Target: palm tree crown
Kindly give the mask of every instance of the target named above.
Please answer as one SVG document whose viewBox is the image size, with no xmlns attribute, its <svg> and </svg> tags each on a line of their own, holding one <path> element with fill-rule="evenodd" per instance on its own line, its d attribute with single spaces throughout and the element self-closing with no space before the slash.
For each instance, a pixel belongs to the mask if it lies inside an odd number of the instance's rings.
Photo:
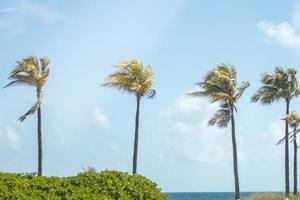
<svg viewBox="0 0 300 200">
<path fill-rule="evenodd" d="M 49 70 L 48 65 L 50 61 L 47 57 L 42 58 L 38 61 L 36 58 L 31 56 L 20 61 L 17 61 L 17 65 L 16 67 L 11 73 L 9 77 L 12 81 L 5 86 L 3 87 L 5 88 L 11 86 L 19 85 L 23 85 L 32 86 L 36 88 L 38 94 L 36 95 L 38 96 L 37 101 L 29 110 L 29 111 L 19 118 L 20 122 L 25 120 L 27 116 L 32 115 L 37 110 L 40 105 L 41 101 L 41 97 L 39 93 L 40 93 L 42 88 L 47 80 L 49 74 Z"/>
<path fill-rule="evenodd" d="M 237 83 L 237 73 L 234 65 L 221 64 L 217 66 L 205 76 L 203 81 L 196 84 L 202 88 L 202 90 L 189 93 L 189 95 L 193 96 L 208 97 L 211 102 L 220 102 L 220 109 L 215 113 L 214 117 L 209 120 L 208 124 L 212 126 L 216 124 L 220 127 L 223 128 L 227 127 L 230 120 L 230 112 L 231 114 L 230 107 L 232 106 L 236 109 L 235 105 L 236 101 L 240 98 L 247 87 L 249 87 L 249 82 L 243 82 L 238 88 Z"/>
<path fill-rule="evenodd" d="M 119 64 L 113 66 L 118 70 L 116 72 L 110 75 L 106 78 L 106 83 L 103 84 L 103 86 L 112 87 L 131 93 L 134 93 L 137 97 L 142 98 L 140 97 L 146 96 L 152 98 L 155 94 L 155 90 L 151 88 L 154 82 L 153 77 L 153 71 L 151 67 L 144 68 L 143 64 L 138 62 L 138 61 L 134 59 L 129 61 L 124 61 Z"/>
<path fill-rule="evenodd" d="M 293 68 L 286 69 L 288 70 L 286 71 L 284 70 L 280 67 L 276 67 L 274 73 L 268 73 L 264 74 L 262 79 L 261 80 L 261 81 L 263 85 L 252 98 L 252 102 L 256 102 L 259 101 L 263 104 L 270 104 L 281 99 L 285 99 L 286 101 L 290 101 L 293 97 L 298 95 L 299 93 L 298 85 L 296 76 L 297 72 L 297 70 Z"/>
<path fill-rule="evenodd" d="M 298 113 L 294 111 L 288 116 L 287 120 L 288 119 L 290 127 L 293 128 L 297 128 L 299 126 L 300 122 L 300 117 Z"/>
</svg>

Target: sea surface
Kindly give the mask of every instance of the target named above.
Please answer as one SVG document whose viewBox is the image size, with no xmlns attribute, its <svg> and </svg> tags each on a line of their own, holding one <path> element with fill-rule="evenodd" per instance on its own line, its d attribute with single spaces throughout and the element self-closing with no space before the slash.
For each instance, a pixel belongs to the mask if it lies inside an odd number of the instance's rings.
<svg viewBox="0 0 300 200">
<path fill-rule="evenodd" d="M 169 200 L 233 200 L 234 198 L 234 193 L 226 192 L 199 192 L 201 193 L 193 192 L 189 192 L 183 193 L 177 192 L 175 193 L 166 193 L 167 195 Z M 241 197 L 247 197 L 258 193 L 256 192 L 243 192 L 242 194 L 241 192 Z"/>
</svg>

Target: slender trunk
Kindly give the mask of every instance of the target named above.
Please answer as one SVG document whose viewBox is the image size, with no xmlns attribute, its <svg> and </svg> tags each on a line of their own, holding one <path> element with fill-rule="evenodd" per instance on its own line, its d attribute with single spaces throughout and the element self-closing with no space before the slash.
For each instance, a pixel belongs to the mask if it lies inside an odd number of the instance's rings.
<svg viewBox="0 0 300 200">
<path fill-rule="evenodd" d="M 38 128 L 37 126 L 38 136 L 37 134 L 38 138 L 38 176 L 42 176 L 42 135 L 41 118 L 41 102 L 38 108 Z M 38 100 L 40 99 L 40 95 L 41 93 L 38 89 L 37 94 Z"/>
<path fill-rule="evenodd" d="M 141 99 L 138 95 L 136 101 L 137 101 L 135 124 L 135 129 L 134 144 L 133 161 L 133 172 L 132 170 L 133 175 L 136 174 L 137 170 L 137 165 L 138 149 L 138 145 L 139 129 L 139 120 L 140 104 L 140 99 Z"/>
<path fill-rule="evenodd" d="M 285 196 L 288 197 L 289 195 L 290 190 L 289 183 L 289 135 L 289 127 L 288 120 L 285 120 Z M 289 114 L 289 107 L 290 101 L 288 100 L 286 100 L 286 116 L 290 115 Z"/>
<path fill-rule="evenodd" d="M 238 164 L 237 159 L 238 161 L 237 150 L 236 140 L 235 131 L 235 125 L 234 114 L 234 110 L 233 106 L 230 107 L 231 111 L 231 119 L 232 137 L 233 155 L 233 160 L 234 172 L 235 190 L 235 200 L 239 200 L 240 198 L 239 178 L 238 171 Z"/>
<path fill-rule="evenodd" d="M 295 127 L 294 130 L 294 143 L 293 141 L 294 145 L 294 190 L 293 194 L 296 195 L 297 195 L 297 148 L 298 148 L 297 144 L 296 129 Z"/>
</svg>

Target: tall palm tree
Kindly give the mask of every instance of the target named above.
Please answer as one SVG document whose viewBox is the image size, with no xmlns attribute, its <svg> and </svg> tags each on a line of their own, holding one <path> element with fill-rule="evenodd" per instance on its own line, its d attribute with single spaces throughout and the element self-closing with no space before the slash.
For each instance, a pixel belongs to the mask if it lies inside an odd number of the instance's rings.
<svg viewBox="0 0 300 200">
<path fill-rule="evenodd" d="M 289 116 L 289 111 L 290 103 L 293 97 L 297 96 L 299 92 L 297 80 L 296 76 L 297 72 L 296 69 L 292 68 L 287 69 L 286 71 L 280 67 L 276 67 L 274 73 L 265 73 L 261 81 L 262 85 L 258 91 L 254 94 L 252 98 L 252 102 L 259 102 L 264 105 L 268 105 L 278 101 L 282 99 L 286 102 L 286 116 Z M 289 184 L 289 141 L 288 143 L 289 127 L 288 120 L 285 120 L 285 178 L 285 196 L 288 197 L 290 189 Z"/>
<path fill-rule="evenodd" d="M 218 65 L 204 77 L 203 81 L 196 84 L 202 89 L 200 90 L 189 93 L 189 95 L 197 97 L 208 97 L 211 102 L 220 102 L 220 107 L 213 117 L 209 120 L 208 125 L 212 126 L 216 125 L 222 128 L 226 128 L 231 121 L 231 132 L 233 152 L 234 182 L 235 180 L 235 198 L 236 200 L 240 199 L 239 174 L 238 176 L 238 160 L 236 139 L 235 124 L 234 114 L 237 110 L 236 105 L 237 100 L 241 97 L 247 87 L 249 87 L 249 82 L 243 82 L 239 87 L 237 81 L 237 73 L 234 65 L 219 64 L 221 65 Z"/>
<path fill-rule="evenodd" d="M 153 71 L 151 67 L 144 68 L 143 64 L 138 62 L 139 61 L 132 59 L 134 60 L 124 61 L 114 66 L 117 70 L 112 74 L 107 77 L 105 82 L 102 86 L 108 87 L 112 87 L 135 95 L 136 99 L 136 105 L 135 128 L 134 140 L 133 161 L 133 168 L 132 173 L 135 174 L 137 173 L 138 143 L 139 133 L 139 124 L 140 102 L 143 97 L 153 98 L 155 94 L 155 90 L 152 87 L 154 82 L 153 77 Z"/>
<path fill-rule="evenodd" d="M 285 116 L 283 119 L 283 120 L 287 120 L 292 130 L 290 133 L 289 139 L 293 142 L 294 154 L 294 170 L 293 168 L 294 176 L 294 189 L 293 194 L 296 195 L 297 195 L 297 151 L 298 147 L 297 140 L 297 135 L 300 131 L 299 127 L 300 121 L 300 117 L 297 112 L 293 111 L 289 116 Z M 282 143 L 285 141 L 285 137 L 280 140 L 279 140 L 278 144 Z"/>
<path fill-rule="evenodd" d="M 37 129 L 38 147 L 38 175 L 42 177 L 42 139 L 41 110 L 42 92 L 42 88 L 46 82 L 49 74 L 49 70 L 48 65 L 50 61 L 45 57 L 38 60 L 34 57 L 31 56 L 20 61 L 17 61 L 17 65 L 15 69 L 11 73 L 9 77 L 12 81 L 3 87 L 5 88 L 11 86 L 22 85 L 35 87 L 36 91 L 37 102 L 23 115 L 19 119 L 20 122 L 24 121 L 27 117 L 33 114 L 37 111 L 38 121 Z"/>
</svg>

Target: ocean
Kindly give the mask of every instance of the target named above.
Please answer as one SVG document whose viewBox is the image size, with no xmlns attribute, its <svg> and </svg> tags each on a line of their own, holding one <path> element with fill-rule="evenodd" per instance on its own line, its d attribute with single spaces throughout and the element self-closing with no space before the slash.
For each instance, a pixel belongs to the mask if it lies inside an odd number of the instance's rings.
<svg viewBox="0 0 300 200">
<path fill-rule="evenodd" d="M 194 192 L 189 192 L 183 193 L 179 192 L 173 193 L 166 193 L 167 195 L 169 200 L 233 200 L 234 198 L 234 193 L 228 192 L 198 192 L 200 193 Z M 241 197 L 247 197 L 258 193 L 252 192 L 243 192 L 242 194 L 241 192 Z"/>
</svg>

